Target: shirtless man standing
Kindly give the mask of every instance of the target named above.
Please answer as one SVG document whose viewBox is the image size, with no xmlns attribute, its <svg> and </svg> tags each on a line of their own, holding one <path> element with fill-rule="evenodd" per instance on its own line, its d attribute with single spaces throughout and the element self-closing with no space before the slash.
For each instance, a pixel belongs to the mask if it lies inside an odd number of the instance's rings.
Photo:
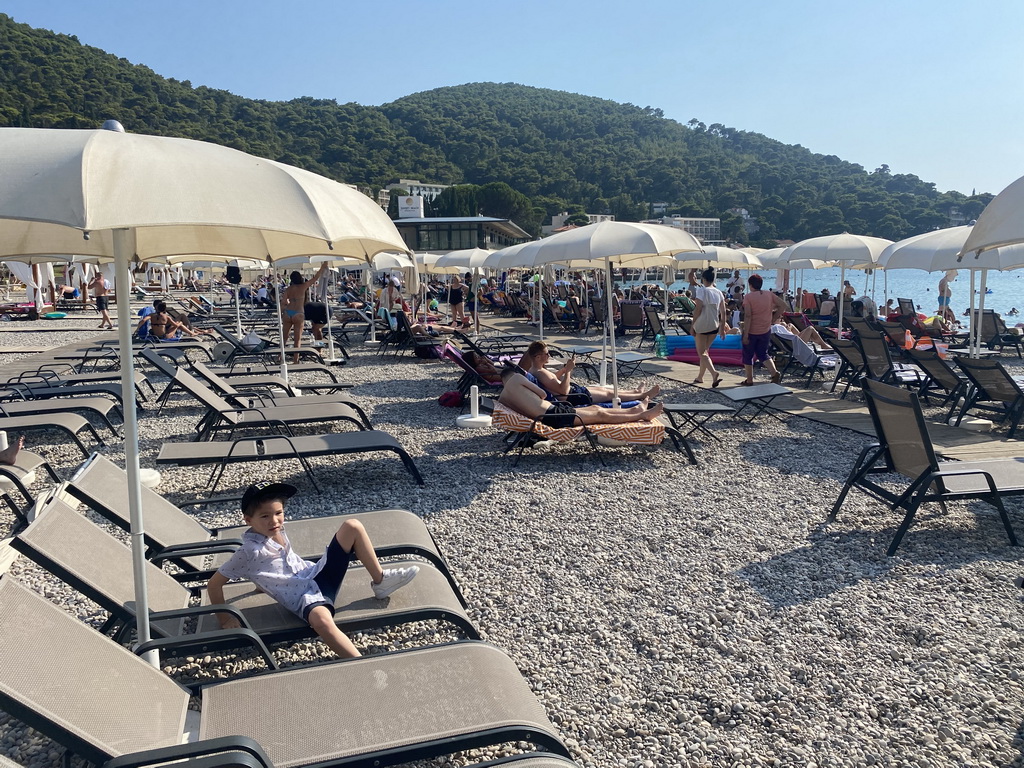
<svg viewBox="0 0 1024 768">
<path fill-rule="evenodd" d="M 96 308 L 101 314 L 101 323 L 98 329 L 113 329 L 113 325 L 109 312 L 109 299 L 108 294 L 109 288 L 109 284 L 101 273 L 97 272 L 88 285 L 89 290 L 94 298 Z"/>
<path fill-rule="evenodd" d="M 643 421 L 652 421 L 662 414 L 664 406 L 660 403 L 648 409 L 646 402 L 629 409 L 612 409 L 595 406 L 574 407 L 566 402 L 551 402 L 546 400 L 547 393 L 541 388 L 527 380 L 516 366 L 508 366 L 501 371 L 503 389 L 498 402 L 530 418 L 540 418 L 543 423 L 553 428 L 571 427 L 581 422 L 585 424 L 618 424 Z"/>
</svg>

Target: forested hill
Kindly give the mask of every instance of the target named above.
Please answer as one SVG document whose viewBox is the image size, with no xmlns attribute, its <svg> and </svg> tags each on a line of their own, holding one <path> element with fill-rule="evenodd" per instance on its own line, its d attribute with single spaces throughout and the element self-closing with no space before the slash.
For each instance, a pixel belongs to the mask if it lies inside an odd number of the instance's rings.
<svg viewBox="0 0 1024 768">
<path fill-rule="evenodd" d="M 285 102 L 256 101 L 219 90 L 161 77 L 148 68 L 79 43 L 75 37 L 30 28 L 0 13 L 0 125 L 91 128 L 114 116 L 130 131 L 207 140 L 310 169 L 344 182 L 377 188 L 407 177 L 435 183 L 510 186 L 515 192 L 517 221 L 534 232 L 545 217 L 560 211 L 612 212 L 621 219 L 647 218 L 651 202 L 667 202 L 668 212 L 694 216 L 722 216 L 726 231 L 741 239 L 738 220 L 727 213 L 730 208 L 746 208 L 758 219 L 761 240 L 805 237 L 847 231 L 896 239 L 945 225 L 951 205 L 970 218 L 976 217 L 992 195 L 969 197 L 957 192 L 942 192 L 911 174 L 892 175 L 886 166 L 870 172 L 855 164 L 775 141 L 760 134 L 692 121 L 686 125 L 664 118 L 658 109 L 513 84 L 476 83 L 417 93 L 377 108 L 304 97 Z M 509 200 L 508 196 L 484 194 L 476 200 Z"/>
</svg>

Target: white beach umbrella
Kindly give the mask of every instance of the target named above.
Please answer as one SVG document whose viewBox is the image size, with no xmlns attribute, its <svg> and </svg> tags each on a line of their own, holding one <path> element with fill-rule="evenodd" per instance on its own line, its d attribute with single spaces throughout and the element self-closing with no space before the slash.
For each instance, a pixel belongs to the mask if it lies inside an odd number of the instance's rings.
<svg viewBox="0 0 1024 768">
<path fill-rule="evenodd" d="M 721 246 L 703 245 L 701 253 L 687 253 L 678 255 L 676 259 L 678 268 L 698 268 L 712 266 L 718 269 L 759 269 L 763 267 L 763 263 L 758 255 L 751 254 L 744 251 Z"/>
<path fill-rule="evenodd" d="M 992 199 L 981 214 L 963 246 L 963 253 L 975 253 L 1003 246 L 1024 242 L 1024 176 L 1012 183 Z"/>
<path fill-rule="evenodd" d="M 644 257 L 673 257 L 680 253 L 702 250 L 700 244 L 690 233 L 678 228 L 659 225 L 606 221 L 563 232 L 516 247 L 515 257 L 522 266 L 540 266 L 546 264 L 588 265 L 592 267 L 604 266 L 608 307 L 606 329 L 610 335 L 613 387 L 617 401 L 617 372 L 612 319 L 610 267 L 614 264 L 628 266 Z"/>
<path fill-rule="evenodd" d="M 139 476 L 138 427 L 135 405 L 130 313 L 125 288 L 130 285 L 129 262 L 177 254 L 209 254 L 272 258 L 328 251 L 368 258 L 383 250 L 407 250 L 393 223 L 376 203 L 355 190 L 312 173 L 213 144 L 183 139 L 128 134 L 112 130 L 61 130 L 0 127 L 0 258 L 7 254 L 57 253 L 94 255 L 114 259 L 121 298 L 118 305 L 126 457 L 139 641 L 149 640 L 148 603 L 145 582 L 145 549 Z"/>
<path fill-rule="evenodd" d="M 473 270 L 473 281 L 470 287 L 471 295 L 474 299 L 474 306 L 476 306 L 476 298 L 479 287 L 479 280 L 480 270 L 486 268 L 486 259 L 491 255 L 492 251 L 479 248 L 452 251 L 440 257 L 436 263 L 440 267 L 462 267 L 467 270 Z M 479 307 L 474 313 L 475 334 L 479 335 Z"/>
<path fill-rule="evenodd" d="M 887 247 L 879 257 L 878 266 L 886 270 L 906 268 L 920 269 L 931 272 L 955 269 L 971 269 L 971 281 L 969 314 L 971 325 L 971 350 L 975 349 L 980 343 L 980 318 L 984 308 L 984 274 L 988 269 L 1006 270 L 1024 267 L 1024 242 L 972 252 L 963 252 L 976 226 L 969 225 L 936 230 L 901 240 Z M 974 280 L 976 271 L 981 271 L 983 284 L 978 312 L 974 312 Z"/>
<path fill-rule="evenodd" d="M 779 259 L 778 263 L 793 262 L 803 259 L 812 259 L 824 261 L 838 262 L 841 267 L 841 282 L 845 283 L 845 270 L 850 265 L 876 264 L 881 253 L 892 241 L 880 238 L 842 233 L 834 235 L 825 236 L 807 239 L 788 247 Z M 841 285 L 839 293 L 839 329 L 842 329 L 845 295 Z"/>
</svg>

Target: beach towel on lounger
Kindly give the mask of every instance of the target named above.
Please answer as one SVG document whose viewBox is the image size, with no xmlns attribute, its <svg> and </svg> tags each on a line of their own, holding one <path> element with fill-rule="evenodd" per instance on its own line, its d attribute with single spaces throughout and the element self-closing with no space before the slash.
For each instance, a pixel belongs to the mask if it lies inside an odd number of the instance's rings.
<svg viewBox="0 0 1024 768">
<path fill-rule="evenodd" d="M 556 429 L 539 422 L 535 424 L 532 419 L 508 408 L 500 403 L 495 403 L 492 415 L 492 426 L 506 432 L 527 432 L 532 428 L 534 433 L 545 439 L 565 443 L 570 442 L 583 435 L 583 427 L 577 427 Z M 622 424 L 602 424 L 586 425 L 594 435 L 608 439 L 636 445 L 659 445 L 665 437 L 665 425 L 657 420 L 649 422 L 633 422 Z"/>
</svg>

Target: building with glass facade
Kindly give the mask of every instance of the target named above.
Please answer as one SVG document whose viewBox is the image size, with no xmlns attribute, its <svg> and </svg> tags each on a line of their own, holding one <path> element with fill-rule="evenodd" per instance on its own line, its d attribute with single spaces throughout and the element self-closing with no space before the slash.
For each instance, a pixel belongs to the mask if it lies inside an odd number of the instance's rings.
<svg viewBox="0 0 1024 768">
<path fill-rule="evenodd" d="M 397 218 L 394 223 L 407 246 L 415 252 L 425 252 L 446 253 L 450 251 L 477 248 L 496 250 L 532 239 L 527 232 L 510 220 L 483 216 L 477 217 Z"/>
</svg>

